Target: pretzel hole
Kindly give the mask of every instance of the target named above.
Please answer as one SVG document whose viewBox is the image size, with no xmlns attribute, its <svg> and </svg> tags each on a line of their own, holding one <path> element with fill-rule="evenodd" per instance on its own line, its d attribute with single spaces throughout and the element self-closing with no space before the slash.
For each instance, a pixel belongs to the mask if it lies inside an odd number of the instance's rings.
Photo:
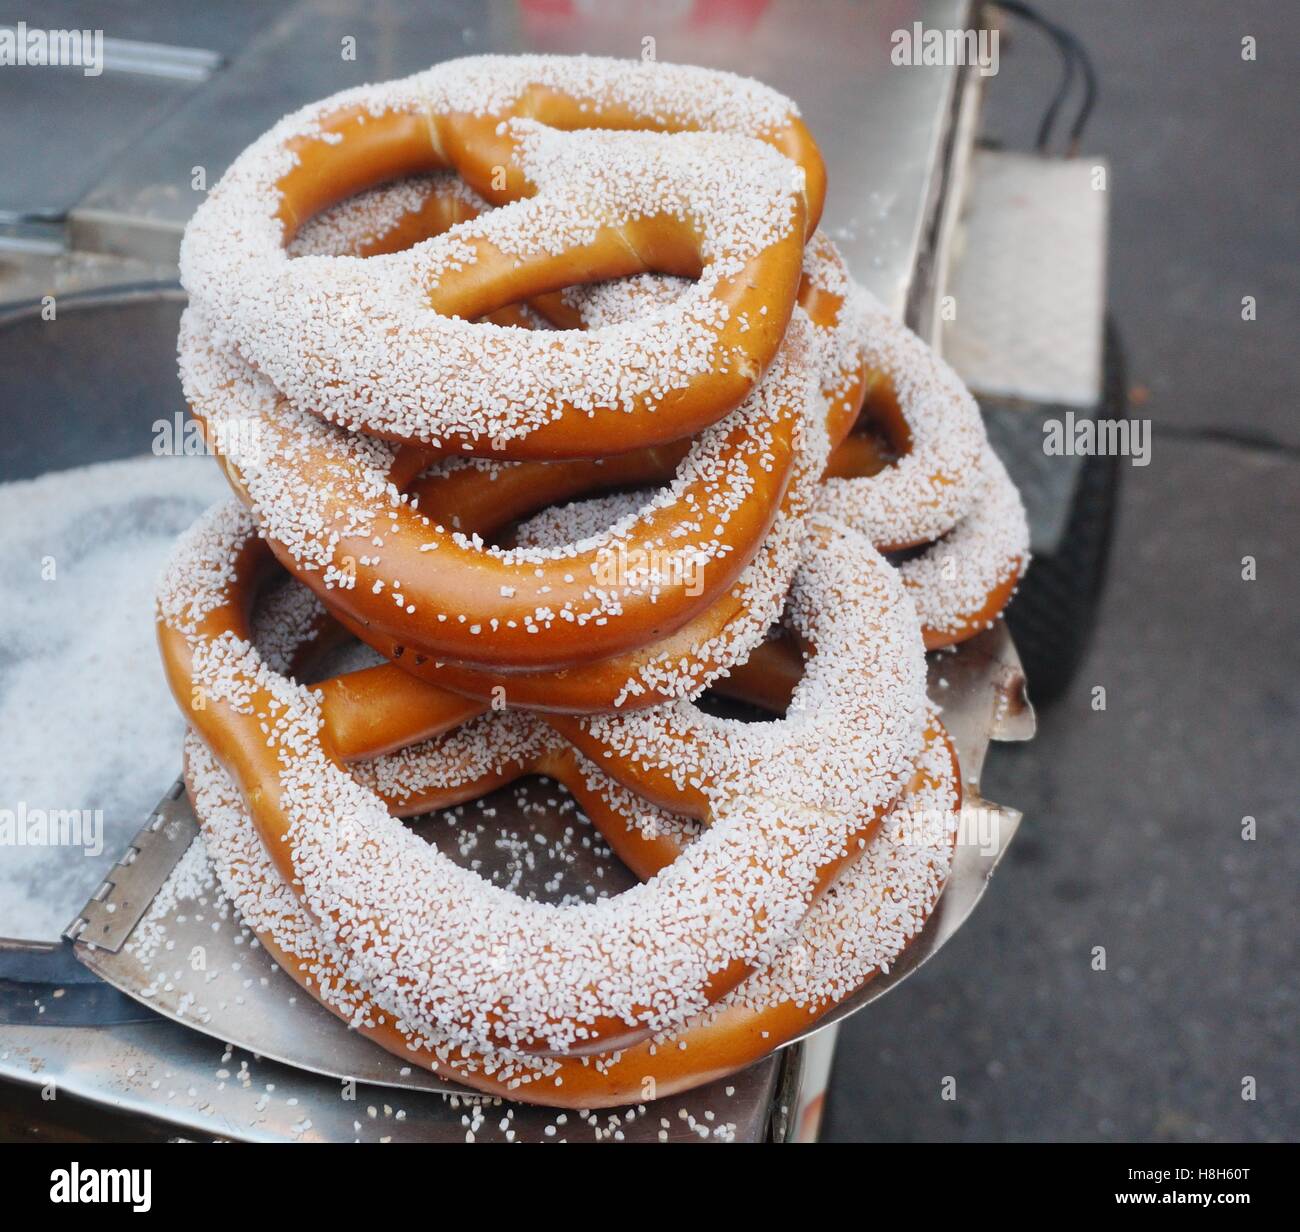
<svg viewBox="0 0 1300 1232">
<path fill-rule="evenodd" d="M 564 292 L 577 287 L 650 273 L 697 281 L 704 266 L 699 237 L 691 222 L 665 214 L 601 228 L 588 244 L 559 253 L 542 253 L 522 259 L 503 253 L 487 240 L 474 240 L 478 259 L 443 273 L 429 304 L 443 314 L 506 325 L 537 326 L 562 330 L 583 328 L 580 313 L 565 300 Z M 291 259 L 308 256 L 380 257 L 402 252 L 478 217 L 488 208 L 453 171 L 433 174 L 387 176 L 373 182 L 355 174 L 348 182 L 352 190 L 339 197 L 297 186 L 289 176 L 280 183 L 285 196 L 280 214 L 297 221 L 286 224 L 286 253 Z M 519 300 L 529 301 L 533 315 L 521 311 Z M 404 166 L 409 159 L 399 158 L 395 165 Z"/>
<path fill-rule="evenodd" d="M 454 862 L 519 895 L 545 902 L 587 902 L 622 893 L 640 880 L 613 851 L 564 779 L 530 771 L 486 791 L 468 782 L 463 799 L 453 800 L 443 791 L 444 806 L 405 815 L 403 824 Z M 341 633 L 340 627 L 329 621 L 307 648 L 297 666 L 299 679 L 319 685 L 359 679 L 369 670 L 385 671 L 385 662 L 373 649 Z M 345 699 L 343 708 L 353 710 L 352 725 L 363 725 L 367 710 L 377 725 L 385 724 L 385 701 L 392 700 L 392 685 L 401 679 L 389 670 L 376 698 L 357 692 Z M 580 775 L 576 762 L 560 757 L 554 769 L 557 775 Z M 404 748 L 410 741 L 378 741 Z"/>
<path fill-rule="evenodd" d="M 881 373 L 869 376 L 868 390 L 861 410 L 848 436 L 836 449 L 826 472 L 827 478 L 867 478 L 879 473 L 908 453 L 912 446 L 911 430 L 901 409 L 892 381 Z"/>
<path fill-rule="evenodd" d="M 478 873 L 494 885 L 529 899 L 550 903 L 591 902 L 623 893 L 639 881 L 611 849 L 568 788 L 549 776 L 529 774 L 478 798 L 406 819 L 406 826 L 454 862 Z"/>
<path fill-rule="evenodd" d="M 302 219 L 294 233 L 286 238 L 285 250 L 290 259 L 305 256 L 345 256 L 368 258 L 389 255 L 407 250 L 424 241 L 443 234 L 457 224 L 474 218 L 479 214 L 471 196 L 463 191 L 460 180 L 451 172 L 392 177 L 352 192 Z"/>
<path fill-rule="evenodd" d="M 702 711 L 715 717 L 746 722 L 772 722 L 789 717 L 789 708 L 794 689 L 802 678 L 807 657 L 793 634 L 782 625 L 777 625 L 744 663 L 738 664 L 729 675 L 717 680 L 695 703 Z"/>
</svg>

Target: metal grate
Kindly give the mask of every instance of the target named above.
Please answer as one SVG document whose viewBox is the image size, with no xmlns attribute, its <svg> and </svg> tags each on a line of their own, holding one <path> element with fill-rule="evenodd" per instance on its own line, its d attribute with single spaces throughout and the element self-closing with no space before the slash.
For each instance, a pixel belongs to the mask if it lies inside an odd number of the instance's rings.
<svg viewBox="0 0 1300 1232">
<path fill-rule="evenodd" d="M 948 292 L 953 297 L 953 319 L 945 321 L 941 346 L 947 359 L 978 395 L 1092 408 L 1100 399 L 1109 191 L 1097 181 L 1108 184 L 1109 170 L 1102 159 L 1060 160 L 1010 152 L 979 150 L 971 169 L 971 189 L 957 242 L 958 250 Z"/>
</svg>

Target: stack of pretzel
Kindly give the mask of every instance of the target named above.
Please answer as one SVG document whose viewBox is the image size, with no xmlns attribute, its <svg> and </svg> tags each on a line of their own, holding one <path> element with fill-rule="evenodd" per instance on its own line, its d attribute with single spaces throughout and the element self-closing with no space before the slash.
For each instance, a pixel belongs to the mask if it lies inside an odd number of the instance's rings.
<svg viewBox="0 0 1300 1232">
<path fill-rule="evenodd" d="M 896 959 L 934 907 L 949 869 L 961 788 L 954 752 L 925 692 L 925 650 L 956 644 L 998 618 L 1028 559 L 1018 494 L 986 443 L 976 405 L 951 370 L 853 281 L 833 243 L 817 229 L 826 181 L 819 151 L 790 101 L 754 81 L 696 68 L 584 58 L 486 57 L 449 62 L 406 80 L 348 91 L 289 116 L 239 157 L 190 223 L 181 257 L 190 302 L 179 335 L 184 391 L 239 499 L 213 510 L 184 537 L 159 587 L 159 635 L 167 673 L 189 723 L 185 773 L 213 865 L 246 924 L 301 986 L 357 1029 L 406 1060 L 488 1093 L 582 1109 L 665 1095 L 736 1070 L 800 1034 Z M 624 894 L 572 906 L 525 900 L 458 865 L 402 821 L 536 773 L 561 781 L 641 884 Z M 698 704 L 706 690 L 774 711 L 768 722 L 744 722 Z M 346 644 L 345 670 L 321 680 L 319 662 Z"/>
</svg>

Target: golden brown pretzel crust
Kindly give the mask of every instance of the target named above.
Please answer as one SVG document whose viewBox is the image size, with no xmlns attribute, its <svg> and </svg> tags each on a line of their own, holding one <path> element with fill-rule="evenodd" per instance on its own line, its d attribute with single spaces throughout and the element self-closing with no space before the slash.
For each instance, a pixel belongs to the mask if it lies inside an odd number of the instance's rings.
<svg viewBox="0 0 1300 1232">
<path fill-rule="evenodd" d="M 890 464 L 890 454 L 907 452 L 906 425 L 899 414 L 891 391 L 886 391 L 886 398 L 862 410 L 863 418 L 871 416 L 885 434 L 889 445 L 884 446 L 870 435 L 856 432 L 847 435 L 833 451 L 825 478 L 868 479 L 878 474 Z M 967 605 L 943 624 L 922 621 L 922 630 L 925 647 L 929 651 L 955 646 L 977 635 L 999 619 L 1014 596 L 1028 564 L 1027 555 L 1013 554 L 1007 557 L 997 580 L 983 592 L 983 597 Z M 930 546 L 923 541 L 877 545 L 882 551 L 901 551 Z M 795 648 L 786 646 L 783 653 L 797 655 Z"/>
<path fill-rule="evenodd" d="M 385 536 L 382 555 L 383 577 L 400 579 L 412 613 L 394 604 L 394 587 L 375 591 L 367 561 L 380 559 L 367 534 L 341 535 L 332 551 L 340 572 L 354 574 L 358 584 L 345 588 L 328 583 L 319 569 L 304 569 L 289 549 L 272 535 L 269 540 L 280 561 L 365 639 L 388 657 L 399 658 L 398 646 L 423 657 L 491 670 L 534 671 L 569 667 L 638 650 L 673 633 L 724 595 L 759 549 L 777 514 L 796 459 L 797 408 L 781 407 L 769 422 L 768 450 L 752 449 L 748 427 L 738 424 L 723 437 L 717 455 L 721 464 L 748 477 L 749 496 L 731 512 L 724 533 L 729 552 L 709 558 L 696 594 L 685 586 L 624 587 L 619 618 L 575 624 L 553 623 L 537 636 L 532 615 L 540 609 L 592 608 L 592 577 L 607 555 L 595 549 L 521 565 L 485 553 L 458 540 L 454 527 L 427 522 L 428 514 L 405 504 L 397 509 Z M 695 511 L 711 509 L 720 498 L 705 479 L 686 484 L 680 499 L 648 513 L 637 526 L 636 542 L 669 544 L 680 554 L 715 541 L 714 522 L 705 516 L 685 535 L 673 534 Z M 360 478 L 350 482 L 338 457 L 297 445 L 296 479 L 311 487 L 333 486 L 342 509 L 363 507 L 367 494 Z M 270 449 L 290 452 L 292 439 L 267 423 L 263 434 Z M 245 494 L 237 461 L 226 460 L 237 494 Z M 192 405 L 197 419 L 209 417 L 203 405 Z"/>
<path fill-rule="evenodd" d="M 786 1000 L 759 1009 L 742 1003 L 721 1007 L 666 1041 L 636 1043 L 616 1055 L 553 1058 L 551 1073 L 531 1079 L 504 1076 L 502 1070 L 485 1065 L 481 1055 L 456 1051 L 441 1057 L 412 1048 L 412 1038 L 389 1021 L 373 1021 L 355 1028 L 379 1045 L 409 1062 L 414 1059 L 439 1075 L 487 1094 L 564 1108 L 605 1107 L 663 1097 L 733 1074 L 802 1034 L 841 1001 L 828 998 L 808 1005 Z M 670 835 L 649 841 L 627 825 L 623 816 L 587 784 L 583 773 L 569 770 L 571 753 L 543 772 L 555 774 L 575 791 L 583 808 L 618 855 L 643 880 L 673 861 L 683 849 Z M 258 929 L 257 936 L 268 952 L 305 990 L 342 1017 L 337 1005 L 319 997 L 322 982 L 343 987 L 346 1001 L 366 1000 L 366 992 L 318 954 L 307 963 L 286 952 L 266 929 Z M 960 808 L 961 790 L 956 754 L 944 729 L 936 722 L 927 733 L 927 743 L 943 745 L 947 753 L 947 786 L 954 810 Z M 919 771 L 900 803 L 905 808 L 925 781 Z M 195 790 L 187 761 L 186 775 L 192 796 Z"/>
</svg>

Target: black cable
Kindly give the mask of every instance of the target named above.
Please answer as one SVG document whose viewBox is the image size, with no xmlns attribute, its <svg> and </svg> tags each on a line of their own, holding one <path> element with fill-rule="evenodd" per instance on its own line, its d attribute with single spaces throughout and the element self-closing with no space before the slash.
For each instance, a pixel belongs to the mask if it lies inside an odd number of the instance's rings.
<svg viewBox="0 0 1300 1232">
<path fill-rule="evenodd" d="M 1069 154 L 1076 153 L 1084 130 L 1095 106 L 1098 94 L 1098 79 L 1092 60 L 1083 42 L 1070 31 L 1062 29 L 1062 33 L 1068 38 L 1073 46 L 1082 73 L 1084 85 L 1084 95 L 1069 134 Z"/>
<path fill-rule="evenodd" d="M 994 0 L 998 7 L 1035 25 L 1049 37 L 1062 58 L 1063 71 L 1061 83 L 1043 115 L 1036 141 L 1036 148 L 1045 154 L 1061 109 L 1073 84 L 1076 68 L 1080 70 L 1083 81 L 1083 99 L 1068 134 L 1068 154 L 1076 151 L 1087 123 L 1094 109 L 1098 94 L 1098 85 L 1095 67 L 1084 45 L 1071 31 L 1048 19 L 1022 0 Z"/>
<path fill-rule="evenodd" d="M 1062 60 L 1062 78 L 1054 95 L 1043 115 L 1036 138 L 1035 148 L 1041 153 L 1046 154 L 1059 112 L 1073 84 L 1075 69 L 1075 58 L 1072 46 L 1057 33 L 1048 22 L 1027 5 L 1016 0 L 1009 0 L 1000 7 L 1037 25 L 1050 39 Z"/>
<path fill-rule="evenodd" d="M 1053 40 L 1061 57 L 1063 70 L 1061 81 L 1056 92 L 1042 118 L 1036 140 L 1036 149 L 1041 153 L 1046 154 L 1059 112 L 1073 84 L 1075 69 L 1075 59 L 1065 44 Z"/>
<path fill-rule="evenodd" d="M 1035 145 L 1038 152 L 1046 154 L 1059 112 L 1072 86 L 1075 72 L 1075 47 L 1061 29 L 1021 0 L 999 0 L 999 6 L 1005 11 L 1021 18 L 1038 27 L 1051 40 L 1062 60 L 1062 79 L 1040 122 Z"/>
</svg>

